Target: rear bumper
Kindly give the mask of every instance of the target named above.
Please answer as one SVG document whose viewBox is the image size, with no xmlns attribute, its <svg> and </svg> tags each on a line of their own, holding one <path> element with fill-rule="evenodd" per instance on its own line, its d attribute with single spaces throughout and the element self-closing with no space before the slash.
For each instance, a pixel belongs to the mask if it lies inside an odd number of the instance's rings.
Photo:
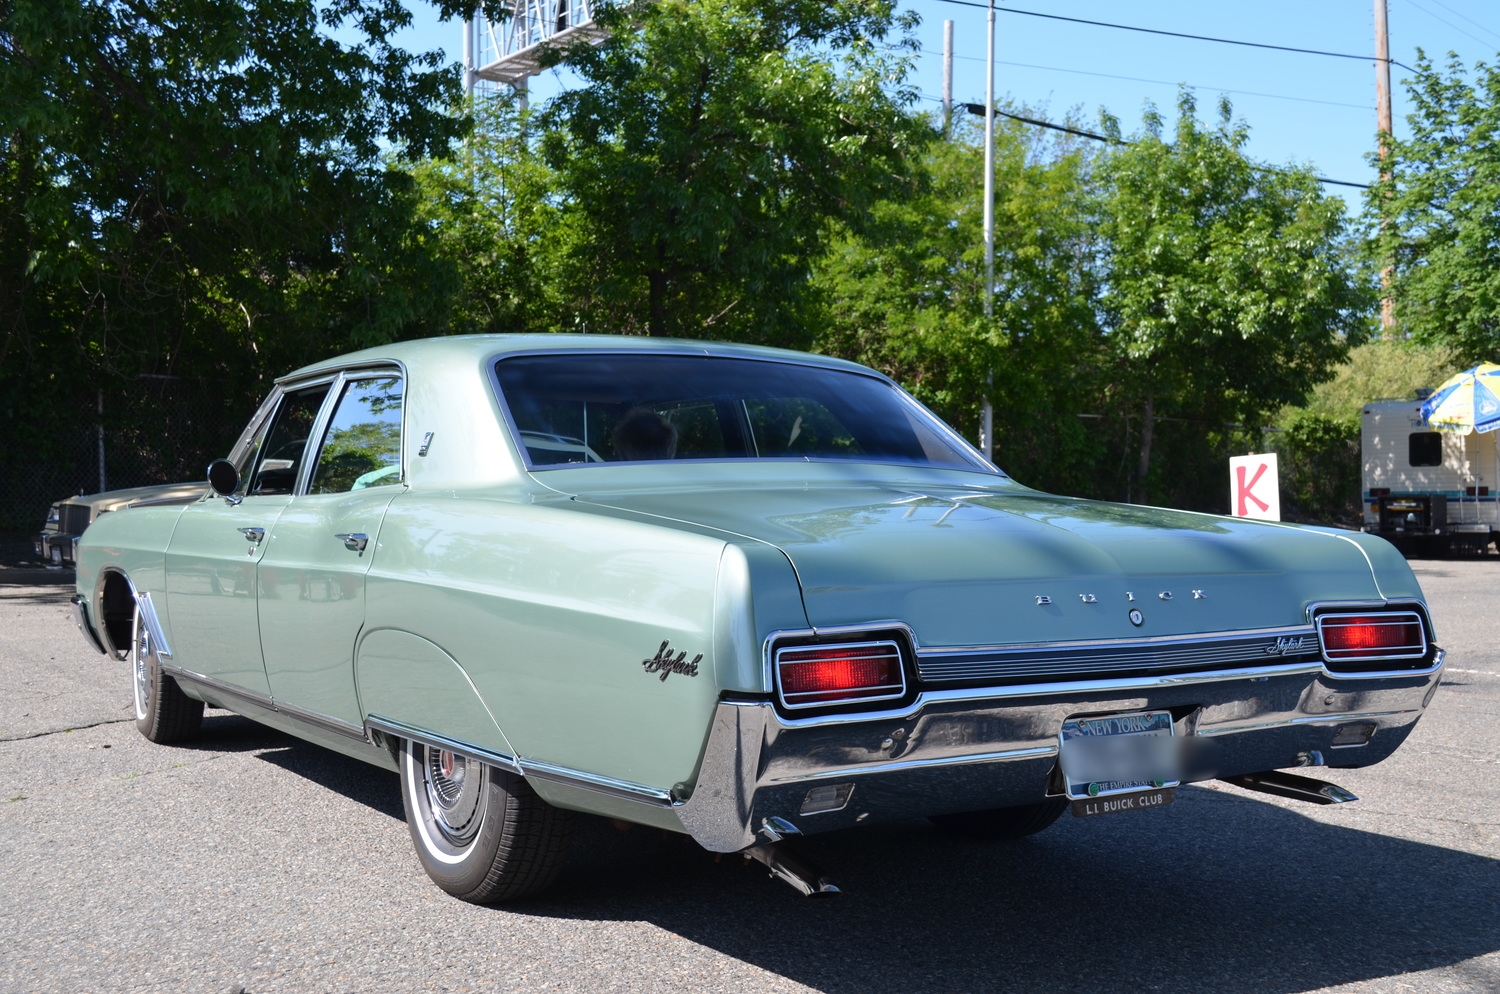
<svg viewBox="0 0 1500 994">
<path fill-rule="evenodd" d="M 78 536 L 69 534 L 51 533 L 44 533 L 33 536 L 33 550 L 38 557 L 48 561 L 54 566 L 73 568 L 76 562 L 76 547 Z"/>
<path fill-rule="evenodd" d="M 874 717 L 788 720 L 763 701 L 724 701 L 718 705 L 694 786 L 651 798 L 618 782 L 590 784 L 549 771 L 535 780 L 538 791 L 555 803 L 599 810 L 601 794 L 609 794 L 618 816 L 681 829 L 711 851 L 735 851 L 766 841 L 759 832 L 768 819 L 784 819 L 806 835 L 884 820 L 1036 803 L 1060 790 L 1055 773 L 1062 722 L 1076 715 L 1171 710 L 1175 729 L 1193 757 L 1183 782 L 1303 766 L 1362 767 L 1384 760 L 1404 741 L 1433 695 L 1441 676 L 1442 652 L 1431 669 L 1411 676 L 1358 680 L 1329 678 L 1317 665 L 1012 689 L 1004 696 L 979 696 L 973 691 L 925 694 L 911 708 Z M 839 809 L 804 815 L 812 788 L 850 784 L 846 805 Z M 1349 725 L 1374 725 L 1374 734 L 1362 745 L 1334 745 L 1335 731 Z"/>
</svg>

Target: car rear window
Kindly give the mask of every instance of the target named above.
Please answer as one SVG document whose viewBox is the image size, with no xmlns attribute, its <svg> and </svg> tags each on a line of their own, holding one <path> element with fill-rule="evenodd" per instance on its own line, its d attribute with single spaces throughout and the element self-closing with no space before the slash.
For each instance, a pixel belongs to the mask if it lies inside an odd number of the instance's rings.
<svg viewBox="0 0 1500 994">
<path fill-rule="evenodd" d="M 494 365 L 500 392 L 533 470 L 630 461 L 750 459 L 795 459 L 889 461 L 993 472 L 937 419 L 886 380 L 854 372 L 789 362 L 671 354 L 571 354 L 507 356 Z"/>
</svg>

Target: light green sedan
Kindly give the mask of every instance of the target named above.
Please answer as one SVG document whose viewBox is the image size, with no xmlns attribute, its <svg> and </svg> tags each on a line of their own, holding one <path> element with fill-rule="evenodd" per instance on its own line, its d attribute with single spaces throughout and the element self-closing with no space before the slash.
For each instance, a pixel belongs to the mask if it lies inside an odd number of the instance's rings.
<svg viewBox="0 0 1500 994">
<path fill-rule="evenodd" d="M 186 505 L 140 506 L 99 518 L 80 540 L 75 609 L 82 632 L 103 652 L 132 661 L 136 723 L 149 740 L 168 743 L 198 735 L 205 705 L 229 709 L 321 745 L 397 771 L 417 856 L 438 886 L 467 901 L 492 902 L 531 895 L 556 876 L 575 810 L 686 833 L 710 851 L 746 853 L 809 895 L 837 889 L 787 844 L 789 837 L 920 815 L 970 837 L 1006 838 L 1042 830 L 1066 810 L 1083 817 L 1161 807 L 1180 784 L 1220 777 L 1250 788 L 1331 804 L 1353 795 L 1286 768 L 1367 766 L 1389 756 L 1411 730 L 1438 685 L 1442 659 L 1416 579 L 1392 546 L 1370 535 L 1056 497 L 1016 484 L 887 378 L 849 362 L 764 348 L 601 336 L 475 336 L 396 344 L 318 363 L 280 379 L 227 458 L 209 467 L 209 494 Z"/>
</svg>

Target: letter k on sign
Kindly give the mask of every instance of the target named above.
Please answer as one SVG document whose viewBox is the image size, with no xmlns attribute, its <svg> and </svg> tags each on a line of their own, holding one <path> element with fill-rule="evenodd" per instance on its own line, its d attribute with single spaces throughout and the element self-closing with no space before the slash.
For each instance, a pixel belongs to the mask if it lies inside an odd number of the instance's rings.
<svg viewBox="0 0 1500 994">
<path fill-rule="evenodd" d="M 1269 520 L 1280 520 L 1279 497 L 1279 486 L 1276 454 L 1231 457 L 1230 462 L 1230 509 L 1233 516 Z"/>
</svg>

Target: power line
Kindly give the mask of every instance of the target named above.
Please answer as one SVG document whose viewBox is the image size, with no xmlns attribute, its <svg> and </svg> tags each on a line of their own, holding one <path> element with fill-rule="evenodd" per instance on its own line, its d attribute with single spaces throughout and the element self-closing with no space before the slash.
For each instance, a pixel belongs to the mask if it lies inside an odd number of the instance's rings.
<svg viewBox="0 0 1500 994">
<path fill-rule="evenodd" d="M 1439 0 L 1430 0 L 1432 2 L 1453 14 L 1461 19 L 1466 21 L 1493 36 L 1500 39 L 1500 34 L 1477 21 L 1467 16 L 1444 3 Z"/>
<path fill-rule="evenodd" d="M 1370 110 L 1370 105 L 1325 100 L 1221 87 L 1102 73 L 1058 67 L 996 60 L 997 65 L 1066 73 L 1118 80 L 1148 83 L 1168 86 L 1187 85 L 1194 89 L 1211 90 L 1242 95 L 1357 109 Z M 962 61 L 985 62 L 982 57 L 954 55 L 954 58 Z M 942 53 L 921 49 L 921 54 L 937 56 Z"/>
<path fill-rule="evenodd" d="M 1409 6 L 1480 44 L 1487 46 L 1491 44 L 1459 26 L 1439 16 L 1412 0 L 1405 0 Z"/>
<path fill-rule="evenodd" d="M 1156 35 L 1263 49 L 1357 60 L 1366 62 L 1375 61 L 1371 55 L 1360 55 L 1208 36 L 1099 21 L 997 6 L 995 10 L 999 12 Z M 971 0 L 937 0 L 945 3 L 987 9 L 989 5 Z M 1389 62 L 1413 73 L 1422 74 L 1417 70 L 1393 59 Z"/>
<path fill-rule="evenodd" d="M 1133 143 L 1120 138 L 1104 135 L 1004 111 L 996 107 L 995 114 L 1012 120 L 1043 128 L 1116 145 L 1128 145 Z M 1369 184 L 1346 181 L 1319 176 L 1314 176 L 1319 183 L 1363 189 L 1369 189 Z M 985 108 L 983 104 L 966 102 L 960 105 L 969 113 L 978 116 L 984 116 Z M 1251 167 L 1265 171 L 1280 172 L 1277 167 Z"/>
</svg>

